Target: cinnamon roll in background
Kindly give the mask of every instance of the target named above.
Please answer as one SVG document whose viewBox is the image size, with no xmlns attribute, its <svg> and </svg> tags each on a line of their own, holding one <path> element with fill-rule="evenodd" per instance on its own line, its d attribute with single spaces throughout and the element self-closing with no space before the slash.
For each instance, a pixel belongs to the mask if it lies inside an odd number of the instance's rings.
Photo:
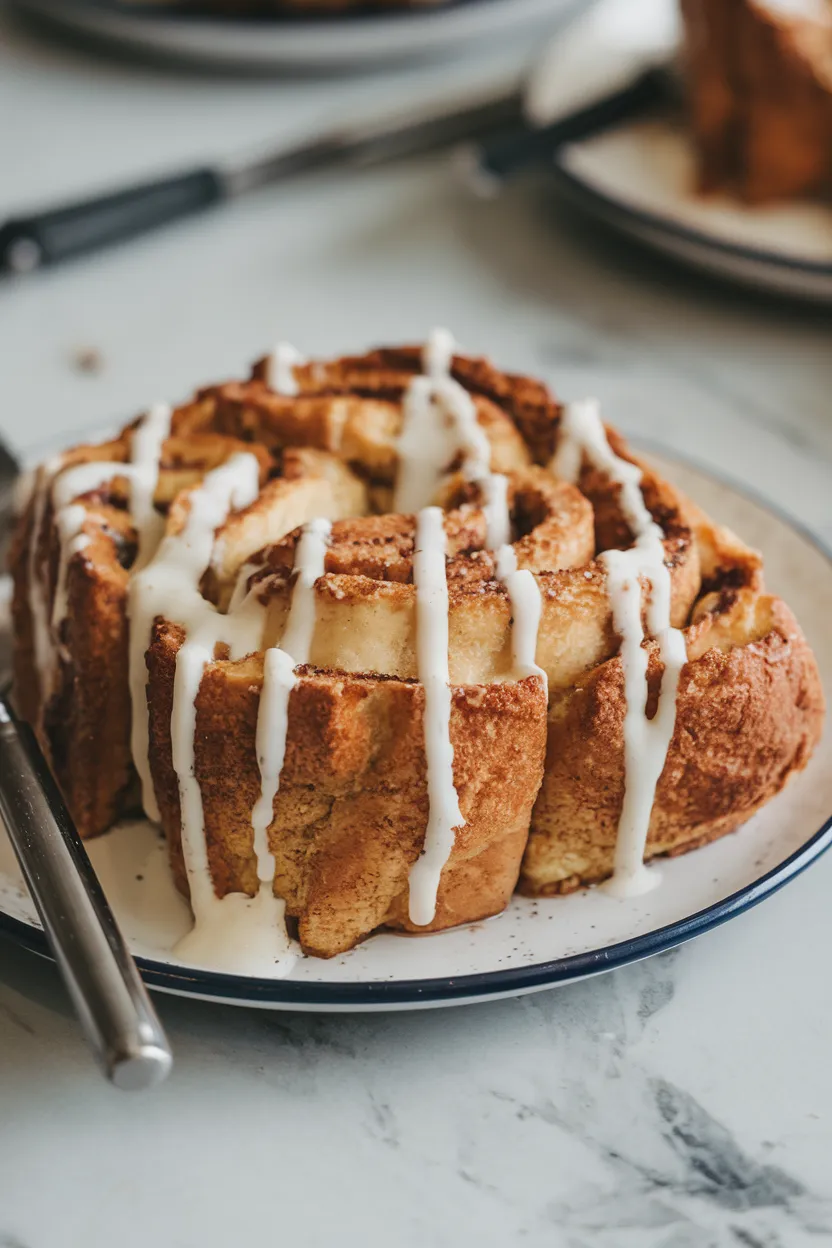
<svg viewBox="0 0 832 1248">
<path fill-rule="evenodd" d="M 643 861 L 693 848 L 737 828 L 805 765 L 822 730 L 823 698 L 814 658 L 788 606 L 765 591 L 760 558 L 635 457 L 589 401 L 563 408 L 542 384 L 457 353 L 449 336 L 437 331 L 426 345 L 308 363 L 284 346 L 257 364 L 250 379 L 206 388 L 175 411 L 157 406 L 108 444 L 78 447 L 43 466 L 18 526 L 13 558 L 16 694 L 22 715 L 35 725 L 83 835 L 94 836 L 140 804 L 165 827 L 176 882 L 191 901 L 196 925 L 180 951 L 184 959 L 239 966 L 237 951 L 261 950 L 258 966 L 274 964 L 286 952 L 285 916 L 295 920 L 303 951 L 327 958 L 383 926 L 421 933 L 476 920 L 503 910 L 515 889 L 544 896 L 599 882 L 622 896 L 644 891 L 658 880 Z"/>
<path fill-rule="evenodd" d="M 832 0 L 681 0 L 686 28 L 685 55 L 693 132 L 699 149 L 702 190 L 727 189 L 750 203 L 803 196 L 832 197 Z"/>
</svg>

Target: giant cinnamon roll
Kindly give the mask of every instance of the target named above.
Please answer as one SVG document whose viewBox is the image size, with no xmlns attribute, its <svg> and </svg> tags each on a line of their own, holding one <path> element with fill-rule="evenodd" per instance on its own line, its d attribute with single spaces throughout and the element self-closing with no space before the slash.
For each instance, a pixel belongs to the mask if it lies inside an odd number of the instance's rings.
<svg viewBox="0 0 832 1248">
<path fill-rule="evenodd" d="M 165 827 L 176 883 L 190 899 L 196 924 L 178 951 L 186 960 L 272 972 L 293 957 L 287 915 L 305 952 L 328 958 L 382 927 L 428 932 L 497 914 L 516 890 L 543 896 L 602 881 L 617 895 L 637 894 L 659 879 L 647 859 L 684 851 L 736 828 L 806 763 L 822 729 L 823 698 L 814 658 L 786 604 L 764 592 L 760 557 L 711 521 L 632 453 L 589 401 L 562 408 L 542 385 L 456 353 L 448 335 L 436 331 L 426 346 L 309 363 L 284 346 L 256 364 L 250 380 L 206 388 L 178 410 L 157 407 L 108 444 L 80 447 L 43 467 L 19 524 L 14 554 L 17 694 L 22 713 L 34 723 L 83 834 L 94 835 L 138 803 Z"/>
<path fill-rule="evenodd" d="M 832 194 L 832 0 L 680 0 L 685 26 L 684 59 L 687 72 L 690 120 L 699 158 L 699 178 L 703 191 L 728 190 L 751 204 L 801 197 L 829 199 Z"/>
</svg>

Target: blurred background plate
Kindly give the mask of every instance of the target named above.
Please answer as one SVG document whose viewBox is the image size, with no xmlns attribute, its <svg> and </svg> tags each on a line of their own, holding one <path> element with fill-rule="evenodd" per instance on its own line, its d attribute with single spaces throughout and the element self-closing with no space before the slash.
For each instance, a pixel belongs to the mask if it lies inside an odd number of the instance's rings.
<svg viewBox="0 0 832 1248">
<path fill-rule="evenodd" d="M 90 36 L 143 53 L 227 67 L 248 68 L 330 68 L 368 65 L 449 52 L 482 38 L 516 34 L 524 26 L 550 23 L 553 18 L 580 7 L 575 0 L 459 0 L 437 9 L 310 18 L 288 16 L 236 18 L 189 15 L 149 5 L 144 11 L 107 0 L 14 0 L 18 10 L 75 33 Z"/>
<path fill-rule="evenodd" d="M 647 245 L 695 268 L 747 285 L 803 299 L 832 303 L 832 207 L 804 200 L 752 207 L 720 194 L 704 196 L 696 193 L 695 158 L 690 139 L 680 127 L 663 118 L 635 122 L 559 151 L 554 157 L 557 183 L 578 208 Z"/>
</svg>

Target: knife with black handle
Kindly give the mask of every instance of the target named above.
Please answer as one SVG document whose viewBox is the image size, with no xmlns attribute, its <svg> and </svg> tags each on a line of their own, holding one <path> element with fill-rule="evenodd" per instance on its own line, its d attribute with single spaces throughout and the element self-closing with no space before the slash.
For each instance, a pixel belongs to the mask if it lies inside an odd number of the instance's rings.
<svg viewBox="0 0 832 1248">
<path fill-rule="evenodd" d="M 205 210 L 253 190 L 308 171 L 333 165 L 364 166 L 441 148 L 518 123 L 522 115 L 522 91 L 517 83 L 499 93 L 465 99 L 359 122 L 280 147 L 255 159 L 232 164 L 200 167 L 59 207 L 14 217 L 0 226 L 0 273 L 23 274 L 128 239 Z"/>
<path fill-rule="evenodd" d="M 669 72 L 664 67 L 653 67 L 644 71 L 623 87 L 549 124 L 540 127 L 525 124 L 463 149 L 458 160 L 472 189 L 485 196 L 496 193 L 503 184 L 525 170 L 552 160 L 558 149 L 571 142 L 577 142 L 647 112 L 670 97 L 672 86 Z"/>
<path fill-rule="evenodd" d="M 554 161 L 559 149 L 641 116 L 678 98 L 680 82 L 677 63 L 681 34 L 678 0 L 594 0 L 546 46 L 530 73 L 524 95 L 524 121 L 508 133 L 487 136 L 478 147 L 469 147 L 460 157 L 460 166 L 471 188 L 484 195 L 497 193 L 502 184 L 527 168 Z"/>
</svg>

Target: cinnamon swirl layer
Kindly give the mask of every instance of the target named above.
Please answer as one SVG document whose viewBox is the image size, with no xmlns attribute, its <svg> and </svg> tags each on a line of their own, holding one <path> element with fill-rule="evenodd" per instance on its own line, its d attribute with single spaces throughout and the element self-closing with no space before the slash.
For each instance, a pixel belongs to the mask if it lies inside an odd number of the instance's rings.
<svg viewBox="0 0 832 1248">
<path fill-rule="evenodd" d="M 139 421 L 109 443 L 75 448 L 39 468 L 31 497 L 20 518 L 12 550 L 15 696 L 20 712 L 35 728 L 82 836 L 100 835 L 118 818 L 139 806 L 131 748 L 128 589 L 138 562 L 141 533 L 130 503 L 136 468 L 133 451 Z M 150 500 L 160 528 L 146 534 L 154 547 L 166 526 L 175 529 L 190 490 L 241 450 L 255 454 L 262 491 L 257 503 L 235 516 L 204 575 L 207 590 L 226 573 L 228 561 L 243 562 L 248 554 L 322 510 L 346 515 L 366 505 L 366 488 L 338 460 L 315 451 L 288 452 L 278 464 L 265 448 L 207 431 L 180 435 L 172 432 L 161 440 Z"/>
</svg>

